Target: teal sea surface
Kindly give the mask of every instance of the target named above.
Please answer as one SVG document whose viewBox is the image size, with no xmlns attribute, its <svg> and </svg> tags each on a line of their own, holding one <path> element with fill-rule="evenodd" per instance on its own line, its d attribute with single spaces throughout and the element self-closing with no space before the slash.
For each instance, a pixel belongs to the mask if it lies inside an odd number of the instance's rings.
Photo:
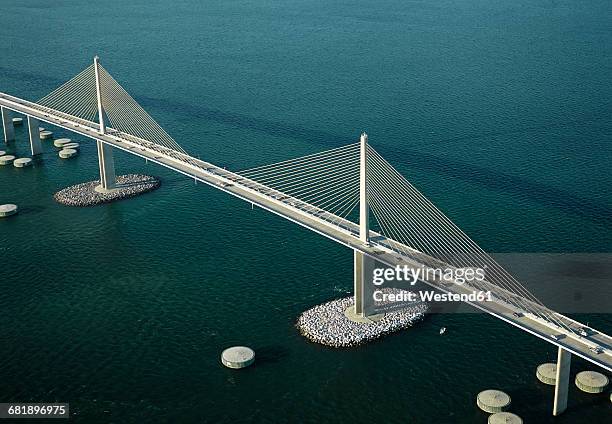
<svg viewBox="0 0 612 424">
<path fill-rule="evenodd" d="M 406 1 L 270 0 L 84 1 L 2 0 L 0 7 L 0 91 L 35 101 L 89 65 L 94 56 L 190 154 L 236 171 L 356 142 L 361 131 L 367 131 L 371 145 L 486 250 L 492 252 L 608 252 L 612 251 L 612 3 L 608 0 L 438 0 Z M 415 327 L 362 347 L 338 351 L 307 342 L 297 331 L 294 323 L 302 310 L 352 292 L 353 252 L 294 224 L 168 170 L 124 153 L 115 153 L 119 173 L 145 172 L 162 178 L 160 190 L 129 200 L 91 208 L 70 208 L 54 203 L 53 194 L 63 187 L 97 178 L 96 148 L 93 142 L 54 128 L 56 137 L 69 136 L 83 144 L 78 159 L 60 160 L 52 143 L 46 142 L 44 157 L 31 168 L 0 167 L 0 203 L 18 203 L 20 214 L 0 222 L 0 402 L 69 402 L 74 421 L 91 423 L 233 422 L 345 423 L 485 423 L 488 417 L 475 406 L 477 392 L 489 388 L 505 389 L 512 397 L 512 409 L 528 423 L 610 423 L 612 407 L 607 395 L 586 395 L 573 386 L 574 373 L 594 367 L 576 357 L 572 363 L 569 410 L 558 418 L 551 417 L 553 389 L 536 381 L 536 365 L 556 360 L 555 347 L 484 314 L 432 314 Z M 257 365 L 239 372 L 220 365 L 220 351 L 237 343 L 253 347 L 257 354 Z M 28 155 L 26 126 L 16 129 L 17 141 L 0 149 Z M 577 317 L 612 334 L 611 314 Z"/>
</svg>

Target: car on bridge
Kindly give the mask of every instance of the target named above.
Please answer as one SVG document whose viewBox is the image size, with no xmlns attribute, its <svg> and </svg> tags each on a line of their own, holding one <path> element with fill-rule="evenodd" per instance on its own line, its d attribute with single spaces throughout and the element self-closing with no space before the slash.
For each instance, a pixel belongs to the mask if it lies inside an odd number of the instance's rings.
<svg viewBox="0 0 612 424">
<path fill-rule="evenodd" d="M 589 336 L 589 332 L 587 327 L 581 327 L 576 330 L 574 330 L 575 333 L 583 337 L 587 337 Z"/>
</svg>

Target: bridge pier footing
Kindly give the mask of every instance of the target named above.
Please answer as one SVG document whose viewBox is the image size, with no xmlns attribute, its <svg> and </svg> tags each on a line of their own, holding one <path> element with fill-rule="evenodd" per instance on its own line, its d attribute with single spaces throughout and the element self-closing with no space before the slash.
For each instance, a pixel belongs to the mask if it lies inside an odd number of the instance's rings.
<svg viewBox="0 0 612 424">
<path fill-rule="evenodd" d="M 37 119 L 27 116 L 30 145 L 32 156 L 38 155 L 43 153 L 41 141 L 40 139 L 39 122 Z"/>
<path fill-rule="evenodd" d="M 556 376 L 555 393 L 553 409 L 553 416 L 557 416 L 564 412 L 567 407 L 569 384 L 571 361 L 571 353 L 561 347 L 558 348 L 557 369 Z"/>
<path fill-rule="evenodd" d="M 373 300 L 371 290 L 372 292 L 371 278 L 375 264 L 375 262 L 373 258 L 357 250 L 354 250 L 354 313 L 359 317 L 366 317 L 371 312 Z"/>
<path fill-rule="evenodd" d="M 10 111 L 4 107 L 0 107 L 1 116 L 2 120 L 3 127 L 4 137 L 6 143 L 15 139 L 14 128 L 12 120 Z"/>
<path fill-rule="evenodd" d="M 116 179 L 112 147 L 100 141 L 97 141 L 98 158 L 99 162 L 100 180 L 101 182 L 99 187 L 103 191 L 108 191 L 114 189 L 116 184 Z"/>
</svg>

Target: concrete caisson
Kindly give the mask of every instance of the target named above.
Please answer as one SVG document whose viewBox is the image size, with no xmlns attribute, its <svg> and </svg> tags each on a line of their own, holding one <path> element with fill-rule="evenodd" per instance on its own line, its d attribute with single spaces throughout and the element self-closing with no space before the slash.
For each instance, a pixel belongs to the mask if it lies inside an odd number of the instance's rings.
<svg viewBox="0 0 612 424">
<path fill-rule="evenodd" d="M 14 167 L 20 168 L 30 166 L 32 165 L 32 159 L 30 158 L 17 158 L 19 159 L 15 159 L 13 162 Z"/>
<path fill-rule="evenodd" d="M 73 149 L 63 149 L 59 151 L 59 157 L 63 159 L 66 159 L 71 158 L 77 155 L 78 154 L 77 150 Z"/>
<path fill-rule="evenodd" d="M 540 382 L 549 385 L 556 385 L 557 363 L 545 363 L 538 366 L 536 372 L 536 376 Z"/>
<path fill-rule="evenodd" d="M 0 156 L 2 156 L 6 155 L 6 152 L 1 150 L 0 151 Z"/>
<path fill-rule="evenodd" d="M 54 132 L 45 130 L 40 132 L 40 138 L 43 139 L 48 139 L 52 138 Z"/>
<path fill-rule="evenodd" d="M 3 217 L 7 217 L 13 215 L 17 213 L 18 209 L 17 205 L 13 204 L 2 204 L 4 205 L 0 205 L 0 218 Z"/>
<path fill-rule="evenodd" d="M 503 412 L 504 410 L 508 408 L 511 402 L 511 399 L 509 395 L 502 391 L 496 390 L 487 390 L 480 392 L 477 396 L 477 404 L 479 408 L 486 412 L 493 413 Z"/>
<path fill-rule="evenodd" d="M 251 349 L 247 347 L 243 346 L 235 346 L 224 350 L 221 355 L 221 361 L 223 365 L 229 368 L 238 369 L 243 368 L 249 366 L 254 363 L 255 357 L 255 352 Z"/>
<path fill-rule="evenodd" d="M 0 156 L 0 165 L 8 165 L 12 163 L 15 159 L 15 156 L 9 155 L 2 155 L 4 156 Z"/>
<path fill-rule="evenodd" d="M 578 388 L 584 392 L 591 393 L 603 393 L 608 385 L 609 381 L 607 376 L 598 372 L 592 371 L 581 371 L 576 376 L 575 383 Z"/>
<path fill-rule="evenodd" d="M 13 125 L 18 126 L 22 125 L 23 123 L 23 118 L 17 117 L 13 118 L 12 119 Z"/>
<path fill-rule="evenodd" d="M 61 146 L 65 149 L 73 149 L 77 150 L 80 149 L 80 144 L 76 142 L 68 142 L 70 143 L 66 143 Z"/>
<path fill-rule="evenodd" d="M 488 424 L 522 424 L 523 420 L 517 415 L 509 412 L 502 412 L 500 413 L 496 413 L 489 416 L 488 420 Z"/>
<path fill-rule="evenodd" d="M 62 138 L 54 140 L 54 146 L 60 148 L 64 147 L 63 146 L 72 142 L 71 139 L 67 138 Z"/>
</svg>

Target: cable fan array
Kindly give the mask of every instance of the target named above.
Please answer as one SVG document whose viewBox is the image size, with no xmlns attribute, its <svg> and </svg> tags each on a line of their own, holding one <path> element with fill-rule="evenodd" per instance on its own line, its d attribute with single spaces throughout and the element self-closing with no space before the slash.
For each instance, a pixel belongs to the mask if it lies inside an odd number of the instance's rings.
<svg viewBox="0 0 612 424">
<path fill-rule="evenodd" d="M 100 80 L 102 106 L 105 114 L 105 118 L 110 124 L 109 133 L 118 132 L 150 142 L 167 149 L 184 154 L 186 153 L 178 143 L 160 127 L 157 123 L 102 66 L 98 65 Z M 95 124 L 97 120 L 98 113 L 97 94 L 95 76 L 95 65 L 92 64 L 74 77 L 41 99 L 37 103 L 43 106 L 50 108 Z"/>
<path fill-rule="evenodd" d="M 367 195 L 370 208 L 385 237 L 400 243 L 389 245 L 400 254 L 411 255 L 410 247 L 457 268 L 480 268 L 485 270 L 486 280 L 480 283 L 476 281 L 470 284 L 485 291 L 490 290 L 497 296 L 508 303 L 567 329 L 568 327 L 561 321 L 518 281 L 469 237 L 370 146 L 368 146 L 368 185 Z"/>
<path fill-rule="evenodd" d="M 241 171 L 240 175 L 309 204 L 312 212 L 323 210 L 329 214 L 319 215 L 321 219 L 336 223 L 350 215 L 359 203 L 359 142 L 349 145 L 294 159 Z"/>
<path fill-rule="evenodd" d="M 94 122 L 98 112 L 94 65 L 92 64 L 71 79 L 60 86 L 44 97 L 37 101 L 38 104 L 90 122 Z"/>
</svg>

